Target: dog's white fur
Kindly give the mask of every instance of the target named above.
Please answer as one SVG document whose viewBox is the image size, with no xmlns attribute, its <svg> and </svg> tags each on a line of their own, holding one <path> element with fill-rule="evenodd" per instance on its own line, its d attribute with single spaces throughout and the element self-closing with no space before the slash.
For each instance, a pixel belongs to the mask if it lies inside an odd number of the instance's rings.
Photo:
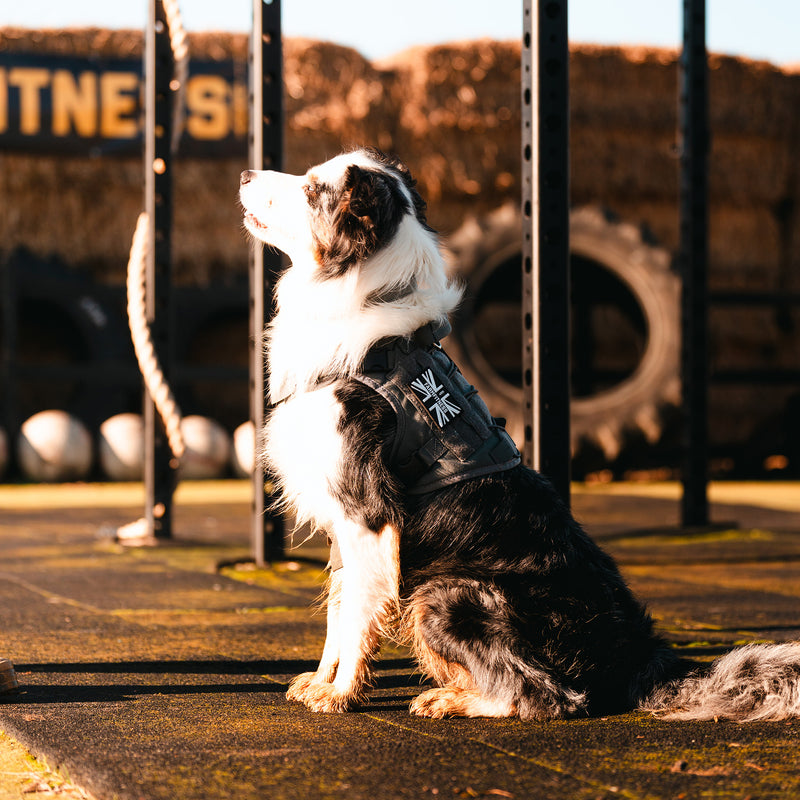
<svg viewBox="0 0 800 800">
<path fill-rule="evenodd" d="M 334 372 L 344 375 L 355 373 L 371 345 L 384 337 L 408 335 L 431 320 L 446 317 L 458 303 L 461 291 L 447 280 L 437 238 L 432 232 L 422 230 L 411 216 L 403 220 L 391 246 L 375 254 L 361 269 L 351 271 L 337 280 L 315 281 L 319 266 L 314 249 L 304 188 L 315 181 L 335 186 L 342 181 L 345 166 L 353 164 L 374 169 L 377 162 L 358 152 L 337 157 L 299 177 L 268 171 L 242 186 L 239 197 L 246 211 L 245 226 L 256 237 L 271 244 L 289 255 L 292 266 L 280 279 L 276 288 L 276 314 L 268 330 L 270 382 L 270 398 L 274 403 L 282 397 L 313 385 L 322 374 Z M 393 302 L 370 305 L 366 300 L 376 292 L 393 291 L 413 280 L 418 290 Z"/>
<path fill-rule="evenodd" d="M 297 677 L 287 694 L 316 711 L 343 711 L 363 700 L 369 683 L 369 668 L 382 636 L 401 616 L 412 638 L 417 659 L 440 685 L 415 698 L 410 710 L 421 715 L 520 716 L 544 718 L 584 713 L 592 707 L 571 664 L 586 663 L 586 681 L 610 687 L 633 706 L 651 696 L 645 708 L 678 708 L 682 718 L 778 719 L 800 715 L 800 643 L 746 648 L 720 658 L 710 676 L 683 678 L 668 647 L 650 631 L 650 619 L 632 598 L 612 562 L 587 538 L 538 477 L 502 476 L 507 493 L 523 484 L 532 495 L 522 511 L 508 512 L 503 533 L 511 548 L 492 564 L 487 554 L 477 578 L 465 573 L 463 561 L 448 572 L 447 557 L 401 601 L 400 537 L 406 533 L 393 524 L 367 526 L 368 509 L 345 505 L 342 489 L 344 472 L 355 465 L 344 463 L 343 410 L 336 388 L 358 371 L 368 350 L 383 338 L 409 336 L 427 323 L 444 320 L 458 302 L 460 291 L 448 281 L 436 237 L 419 213 L 401 167 L 386 164 L 373 152 L 359 151 L 338 156 L 298 177 L 275 172 L 243 172 L 240 194 L 247 230 L 256 238 L 284 251 L 292 262 L 275 287 L 276 313 L 268 329 L 271 411 L 265 432 L 262 457 L 279 482 L 284 502 L 294 510 L 298 520 L 334 534 L 341 550 L 343 568 L 332 572 L 328 595 L 328 632 L 318 670 Z M 357 199 L 351 193 L 352 167 L 393 176 L 392 191 L 401 192 L 408 209 L 385 226 L 392 234 L 353 263 L 327 264 L 323 253 L 336 250 L 335 211 L 352 203 L 347 212 L 358 218 Z M 581 637 L 562 643 L 572 620 L 561 617 L 565 627 L 542 633 L 541 652 L 555 654 L 563 645 L 562 663 L 540 661 L 536 641 L 515 625 L 529 613 L 533 631 L 540 616 L 558 618 L 565 595 L 583 613 Z M 486 615 L 496 623 L 494 639 L 470 641 L 469 635 L 444 637 L 449 613 L 470 607 L 479 626 Z M 563 582 L 535 566 L 536 560 L 567 564 L 594 584 L 579 597 L 571 595 L 572 574 Z M 515 557 L 515 576 L 537 590 L 516 596 L 499 588 L 510 568 L 507 553 Z M 624 654 L 614 657 L 616 645 L 634 641 L 642 664 L 628 665 Z M 473 513 L 454 494 L 429 501 L 448 515 L 447 503 L 458 499 L 462 521 Z M 527 527 L 531 518 L 550 526 L 541 544 Z M 481 520 L 494 519 L 482 494 L 474 494 L 468 502 L 483 503 Z M 630 688 L 615 686 L 613 675 L 630 670 Z M 541 596 L 544 607 L 524 606 L 533 595 Z M 519 541 L 529 542 L 530 553 L 519 552 Z M 466 541 L 464 552 L 473 553 L 474 542 Z M 363 216 L 367 230 L 379 226 Z"/>
<path fill-rule="evenodd" d="M 371 345 L 386 337 L 410 334 L 431 320 L 446 318 L 460 300 L 460 290 L 448 281 L 436 236 L 409 218 L 403 220 L 390 246 L 379 251 L 362 269 L 348 271 L 343 277 L 321 281 L 316 278 L 320 266 L 316 256 L 305 189 L 316 181 L 336 187 L 342 181 L 345 167 L 353 164 L 372 169 L 380 167 L 371 157 L 358 152 L 339 156 L 301 176 L 266 171 L 241 186 L 240 199 L 245 211 L 245 226 L 252 235 L 284 251 L 292 265 L 280 278 L 275 289 L 276 312 L 266 333 L 269 358 L 269 397 L 273 404 L 290 397 L 272 410 L 263 441 L 263 458 L 278 477 L 284 502 L 294 510 L 298 524 L 308 523 L 335 536 L 341 551 L 344 567 L 332 574 L 328 597 L 328 631 L 319 670 L 296 678 L 289 695 L 318 711 L 342 711 L 362 699 L 368 680 L 368 663 L 399 610 L 399 533 L 388 527 L 376 533 L 349 518 L 329 490 L 336 477 L 343 448 L 337 431 L 341 411 L 332 386 L 316 387 L 316 382 L 325 374 L 349 375 L 357 371 Z M 388 302 L 371 305 L 370 296 L 396 290 L 413 280 L 416 291 Z"/>
</svg>

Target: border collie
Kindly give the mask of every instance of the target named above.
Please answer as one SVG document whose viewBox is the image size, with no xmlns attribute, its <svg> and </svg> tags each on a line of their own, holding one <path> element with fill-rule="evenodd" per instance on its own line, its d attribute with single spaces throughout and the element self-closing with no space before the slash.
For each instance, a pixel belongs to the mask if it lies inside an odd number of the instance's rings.
<svg viewBox="0 0 800 800">
<path fill-rule="evenodd" d="M 333 540 L 327 603 L 327 636 L 318 670 L 295 678 L 287 696 L 321 712 L 343 712 L 366 701 L 372 664 L 383 636 L 396 636 L 409 643 L 421 668 L 435 685 L 412 700 L 411 713 L 432 717 L 459 716 L 518 717 L 539 720 L 647 709 L 686 719 L 774 720 L 800 715 L 800 643 L 748 646 L 729 653 L 704 671 L 693 672 L 654 631 L 651 618 L 626 585 L 612 559 L 581 529 L 545 478 L 522 465 L 513 444 L 438 344 L 461 294 L 446 275 L 437 237 L 426 221 L 424 203 L 406 166 L 370 148 L 339 155 L 299 176 L 267 171 L 243 171 L 239 191 L 246 229 L 254 238 L 284 251 L 292 262 L 275 286 L 276 313 L 267 330 L 270 411 L 262 440 L 264 465 L 277 476 L 285 506 Z"/>
</svg>

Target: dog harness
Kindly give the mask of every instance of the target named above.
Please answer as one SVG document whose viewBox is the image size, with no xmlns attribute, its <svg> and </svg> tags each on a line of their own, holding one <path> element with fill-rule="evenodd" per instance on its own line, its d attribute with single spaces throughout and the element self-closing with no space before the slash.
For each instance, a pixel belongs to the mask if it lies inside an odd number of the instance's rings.
<svg viewBox="0 0 800 800">
<path fill-rule="evenodd" d="M 476 477 L 508 470 L 520 463 L 520 454 L 500 420 L 493 418 L 474 387 L 469 384 L 438 342 L 450 332 L 449 323 L 427 324 L 409 337 L 398 337 L 380 342 L 368 352 L 360 373 L 351 376 L 382 396 L 393 408 L 396 418 L 396 431 L 389 457 L 389 469 L 403 483 L 408 494 L 421 495 Z M 331 569 L 338 569 L 342 564 L 336 541 L 331 541 Z"/>
</svg>

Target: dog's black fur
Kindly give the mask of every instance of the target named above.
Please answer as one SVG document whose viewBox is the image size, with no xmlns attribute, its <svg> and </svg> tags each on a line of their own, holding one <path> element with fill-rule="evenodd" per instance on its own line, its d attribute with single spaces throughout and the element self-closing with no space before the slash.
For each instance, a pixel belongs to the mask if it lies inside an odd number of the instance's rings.
<svg viewBox="0 0 800 800">
<path fill-rule="evenodd" d="M 277 286 L 278 312 L 270 327 L 271 398 L 275 409 L 266 427 L 266 457 L 290 503 L 303 518 L 330 530 L 342 544 L 343 568 L 332 573 L 326 646 L 317 672 L 298 676 L 288 695 L 317 711 L 344 711 L 364 700 L 370 661 L 396 613 L 422 667 L 439 685 L 412 701 L 411 711 L 427 716 L 482 715 L 546 719 L 617 712 L 640 707 L 675 710 L 681 718 L 783 719 L 800 715 L 800 643 L 754 645 L 731 652 L 713 664 L 708 675 L 688 675 L 690 669 L 654 631 L 650 616 L 629 590 L 612 558 L 588 537 L 544 477 L 521 465 L 419 495 L 407 490 L 390 466 L 397 421 L 393 407 L 378 393 L 356 377 L 370 348 L 385 338 L 410 343 L 420 326 L 441 321 L 457 302 L 413 179 L 401 162 L 369 149 L 339 156 L 301 176 L 243 172 L 241 193 L 248 230 L 262 242 L 285 245 L 294 265 Z M 287 214 L 274 186 L 288 193 Z"/>
<path fill-rule="evenodd" d="M 545 477 L 521 465 L 502 474 L 470 480 L 425 496 L 406 495 L 386 467 L 394 433 L 394 411 L 380 396 L 353 380 L 336 392 L 344 410 L 340 427 L 347 448 L 343 460 L 346 470 L 339 485 L 341 503 L 353 513 L 364 514 L 367 526 L 378 531 L 387 523 L 403 531 L 400 544 L 401 598 L 404 604 L 424 607 L 422 635 L 428 646 L 448 661 L 465 665 L 480 688 L 491 694 L 510 683 L 520 717 L 549 718 L 614 712 L 634 708 L 660 684 L 685 674 L 686 668 L 661 638 L 654 634 L 651 618 L 631 594 L 612 559 L 582 531 Z M 528 667 L 521 675 L 520 663 Z"/>
<path fill-rule="evenodd" d="M 325 239 L 317 238 L 316 256 L 320 265 L 319 276 L 321 280 L 339 277 L 377 251 L 391 240 L 403 218 L 411 209 L 398 184 L 399 179 L 412 196 L 413 212 L 420 223 L 427 227 L 425 215 L 426 206 L 409 171 L 401 162 L 371 148 L 368 152 L 384 169 L 370 169 L 351 165 L 344 176 L 344 190 L 312 182 L 306 190 L 310 206 L 317 215 L 328 217 L 320 228 L 333 233 Z"/>
</svg>

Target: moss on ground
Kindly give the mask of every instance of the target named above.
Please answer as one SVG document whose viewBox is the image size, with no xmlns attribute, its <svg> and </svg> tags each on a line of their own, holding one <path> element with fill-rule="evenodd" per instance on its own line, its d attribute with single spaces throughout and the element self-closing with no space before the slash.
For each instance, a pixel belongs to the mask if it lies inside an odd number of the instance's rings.
<svg viewBox="0 0 800 800">
<path fill-rule="evenodd" d="M 51 770 L 45 762 L 33 756 L 26 748 L 4 732 L 0 731 L 0 800 L 21 800 L 33 796 L 40 798 L 57 797 L 66 800 L 90 800 L 90 795 L 80 788 L 71 783 L 69 779 L 57 771 Z"/>
</svg>

